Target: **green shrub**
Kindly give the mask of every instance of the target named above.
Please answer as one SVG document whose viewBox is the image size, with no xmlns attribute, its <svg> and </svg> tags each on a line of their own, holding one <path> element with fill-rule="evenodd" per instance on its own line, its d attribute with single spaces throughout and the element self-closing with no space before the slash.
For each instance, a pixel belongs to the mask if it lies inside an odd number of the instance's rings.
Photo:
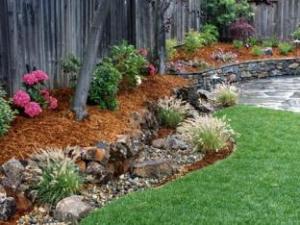
<svg viewBox="0 0 300 225">
<path fill-rule="evenodd" d="M 278 47 L 279 43 L 279 41 L 276 37 L 272 37 L 267 39 L 266 39 L 262 41 L 262 46 L 265 47 Z"/>
<path fill-rule="evenodd" d="M 117 45 L 112 47 L 111 54 L 112 63 L 121 74 L 122 76 L 123 88 L 126 89 L 131 89 L 135 87 L 139 84 L 140 78 L 141 73 L 145 66 L 147 62 L 145 58 L 140 54 L 139 55 L 137 51 L 133 45 L 130 45 L 126 42 L 121 43 L 123 44 Z"/>
<path fill-rule="evenodd" d="M 246 43 L 247 45 L 252 46 L 256 46 L 260 44 L 260 41 L 255 37 L 249 37 L 248 39 L 247 37 Z"/>
<path fill-rule="evenodd" d="M 194 147 L 196 151 L 204 152 L 208 152 L 212 151 L 215 152 L 221 149 L 226 146 L 228 142 L 233 140 L 235 134 L 234 132 L 224 118 L 222 119 L 215 118 L 211 116 L 199 116 L 195 118 L 184 121 L 178 129 L 178 131 L 185 140 L 191 143 Z"/>
<path fill-rule="evenodd" d="M 204 1 L 203 4 L 203 11 L 207 13 L 207 18 L 208 22 L 221 28 L 225 25 L 228 25 L 233 22 L 238 18 L 244 17 L 243 18 L 249 19 L 253 17 L 253 12 L 250 5 L 247 0 L 210 0 L 208 1 Z"/>
<path fill-rule="evenodd" d="M 83 179 L 80 175 L 78 168 L 73 161 L 64 155 L 63 150 L 52 150 L 50 149 L 37 154 L 32 156 L 31 159 L 34 163 L 30 164 L 26 171 L 25 175 L 27 183 L 30 187 L 31 193 L 39 202 L 53 205 L 64 198 L 78 193 L 81 188 L 83 183 Z"/>
<path fill-rule="evenodd" d="M 206 45 L 209 45 L 214 43 L 218 41 L 219 35 L 218 29 L 215 25 L 209 24 L 205 24 L 202 29 L 202 33 L 200 34 L 204 41 Z"/>
<path fill-rule="evenodd" d="M 178 45 L 177 40 L 175 39 L 169 39 L 166 41 L 166 45 L 167 57 L 168 59 L 172 59 L 176 53 L 176 49 L 174 47 Z"/>
<path fill-rule="evenodd" d="M 253 46 L 251 50 L 251 54 L 255 56 L 262 56 L 264 53 L 261 47 L 257 46 Z"/>
<path fill-rule="evenodd" d="M 228 107 L 231 106 L 236 105 L 238 101 L 238 93 L 237 89 L 234 86 L 223 84 L 221 85 L 220 85 L 215 89 L 214 93 L 216 100 L 216 102 L 224 107 Z"/>
<path fill-rule="evenodd" d="M 80 61 L 75 55 L 71 54 L 70 54 L 61 62 L 61 66 L 63 71 L 65 74 L 70 76 L 70 77 L 69 81 L 70 79 L 71 87 L 75 88 L 74 87 L 76 86 L 77 78 L 79 74 L 81 66 L 81 62 Z"/>
<path fill-rule="evenodd" d="M 176 128 L 176 126 L 184 120 L 188 112 L 191 108 L 191 106 L 185 102 L 179 99 L 174 98 L 176 97 L 170 97 L 172 98 L 168 98 L 160 99 L 158 103 L 158 118 L 163 126 L 171 128 Z"/>
<path fill-rule="evenodd" d="M 294 50 L 294 46 L 291 44 L 287 42 L 281 42 L 278 47 L 279 49 L 280 54 L 284 55 L 288 55 L 288 53 L 292 52 Z"/>
<path fill-rule="evenodd" d="M 7 132 L 10 127 L 10 123 L 12 122 L 15 117 L 15 112 L 11 109 L 10 105 L 10 101 L 6 100 L 5 97 L 6 94 L 2 89 L 0 85 L 0 136 L 4 135 Z"/>
<path fill-rule="evenodd" d="M 192 31 L 188 33 L 187 34 L 184 41 L 185 43 L 184 47 L 187 52 L 194 52 L 198 49 L 204 46 L 206 41 L 205 40 L 202 36 L 201 33 L 194 31 Z"/>
<path fill-rule="evenodd" d="M 293 40 L 300 40 L 300 27 L 299 27 L 292 33 L 292 37 L 295 39 Z"/>
<path fill-rule="evenodd" d="M 239 40 L 234 40 L 233 43 L 234 48 L 239 49 L 243 48 L 244 44 L 243 41 Z"/>
<path fill-rule="evenodd" d="M 101 64 L 97 65 L 96 70 L 95 70 L 89 93 L 89 101 L 93 103 L 97 104 L 103 109 L 115 110 L 118 105 L 117 99 L 117 95 L 119 88 L 119 84 L 122 77 L 120 73 L 113 65 L 109 59 L 105 59 Z"/>
<path fill-rule="evenodd" d="M 170 109 L 159 109 L 158 116 L 159 119 L 161 123 L 164 127 L 172 128 L 176 128 L 180 122 L 181 123 L 184 119 L 184 116 L 180 113 L 174 110 Z"/>
</svg>

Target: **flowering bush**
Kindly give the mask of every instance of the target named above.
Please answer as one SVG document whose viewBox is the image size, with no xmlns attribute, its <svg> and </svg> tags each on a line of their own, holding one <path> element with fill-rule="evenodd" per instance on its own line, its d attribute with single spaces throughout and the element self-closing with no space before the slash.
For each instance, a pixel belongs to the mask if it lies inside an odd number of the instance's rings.
<svg viewBox="0 0 300 225">
<path fill-rule="evenodd" d="M 156 67 L 152 64 L 149 64 L 148 69 L 148 73 L 150 76 L 154 76 L 157 72 L 157 71 Z"/>
<path fill-rule="evenodd" d="M 53 110 L 58 107 L 58 103 L 57 99 L 50 95 L 49 90 L 45 87 L 45 83 L 49 78 L 45 71 L 37 70 L 30 73 L 24 75 L 22 79 L 25 90 L 21 90 L 17 91 L 13 98 L 13 102 L 15 106 L 23 110 L 24 110 L 25 114 L 32 118 L 37 116 L 42 112 L 42 108 L 48 108 Z"/>
</svg>

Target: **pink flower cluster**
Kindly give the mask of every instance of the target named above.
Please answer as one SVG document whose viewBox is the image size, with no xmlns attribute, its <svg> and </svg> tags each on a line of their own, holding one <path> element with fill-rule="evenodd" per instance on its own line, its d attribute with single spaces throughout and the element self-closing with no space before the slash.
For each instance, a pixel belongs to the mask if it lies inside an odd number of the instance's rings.
<svg viewBox="0 0 300 225">
<path fill-rule="evenodd" d="M 23 80 L 24 83 L 29 86 L 33 86 L 34 85 L 45 81 L 49 79 L 48 75 L 43 71 L 39 70 L 35 70 L 37 71 L 34 71 L 30 73 L 24 75 L 22 80 Z"/>
<path fill-rule="evenodd" d="M 150 76 L 154 76 L 157 72 L 157 71 L 156 67 L 152 64 L 151 63 L 148 67 L 148 72 Z"/>
<path fill-rule="evenodd" d="M 37 116 L 42 113 L 42 109 L 41 105 L 46 105 L 47 103 L 48 108 L 53 110 L 58 107 L 58 102 L 56 98 L 50 96 L 49 90 L 45 89 L 40 89 L 45 87 L 43 82 L 49 79 L 48 75 L 44 72 L 40 70 L 36 70 L 23 76 L 23 82 L 25 85 L 26 91 L 21 90 L 17 91 L 13 98 L 13 102 L 15 106 L 19 108 L 24 110 L 25 114 L 32 118 Z M 32 99 L 39 99 L 38 102 L 32 101 Z M 43 98 L 36 98 L 37 95 L 39 95 Z"/>
</svg>

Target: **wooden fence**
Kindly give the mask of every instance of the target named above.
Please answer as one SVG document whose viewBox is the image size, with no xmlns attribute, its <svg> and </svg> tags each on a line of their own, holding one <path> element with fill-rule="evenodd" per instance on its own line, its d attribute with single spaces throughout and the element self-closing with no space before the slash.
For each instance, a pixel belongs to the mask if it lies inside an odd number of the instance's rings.
<svg viewBox="0 0 300 225">
<path fill-rule="evenodd" d="M 50 76 L 49 87 L 62 87 L 68 85 L 68 78 L 63 75 L 61 71 L 61 60 L 65 58 L 68 54 L 73 54 L 82 59 L 89 32 L 89 28 L 92 21 L 94 12 L 97 7 L 99 0 L 0 0 L 0 82 L 4 83 L 11 93 L 20 87 L 21 81 L 21 77 L 26 71 L 26 66 L 35 67 L 45 70 Z M 154 28 L 153 19 L 155 15 L 151 5 L 145 0 L 112 0 L 112 6 L 110 15 L 106 22 L 104 37 L 99 50 L 99 58 L 106 54 L 110 46 L 119 42 L 124 39 L 140 47 L 145 47 L 152 48 L 154 44 Z M 174 11 L 169 13 L 173 15 L 173 18 L 169 35 L 181 40 L 188 29 L 199 29 L 200 23 L 200 0 L 189 0 L 184 3 L 180 1 L 173 7 Z"/>
<path fill-rule="evenodd" d="M 256 30 L 257 36 L 262 38 L 275 36 L 281 39 L 289 39 L 291 34 L 300 23 L 300 0 L 274 0 L 272 5 L 263 4 L 255 5 L 257 4 L 252 4 L 254 10 L 255 16 L 254 22 Z"/>
</svg>

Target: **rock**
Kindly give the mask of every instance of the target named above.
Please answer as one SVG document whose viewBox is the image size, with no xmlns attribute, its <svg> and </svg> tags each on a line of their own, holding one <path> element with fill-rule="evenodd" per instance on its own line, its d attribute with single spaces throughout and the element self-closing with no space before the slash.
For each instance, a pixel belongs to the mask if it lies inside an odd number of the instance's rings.
<svg viewBox="0 0 300 225">
<path fill-rule="evenodd" d="M 158 148 L 161 149 L 165 148 L 165 144 L 166 140 L 163 138 L 159 138 L 161 139 L 156 139 L 152 141 L 152 145 L 154 148 Z"/>
<path fill-rule="evenodd" d="M 7 194 L 5 189 L 1 184 L 0 187 L 0 199 L 3 198 L 7 197 Z"/>
<path fill-rule="evenodd" d="M 86 162 L 80 159 L 79 159 L 75 161 L 75 163 L 78 167 L 81 172 L 85 172 L 87 168 L 87 166 Z"/>
<path fill-rule="evenodd" d="M 112 176 L 110 172 L 108 172 L 108 171 L 104 166 L 99 163 L 95 162 L 89 162 L 86 169 L 86 174 L 92 175 L 94 176 L 90 178 L 92 179 L 86 179 L 91 183 L 103 183 L 108 181 Z"/>
<path fill-rule="evenodd" d="M 289 65 L 289 68 L 292 69 L 296 69 L 300 66 L 299 65 L 298 63 L 291 63 L 293 64 Z"/>
<path fill-rule="evenodd" d="M 182 140 L 176 135 L 170 135 L 172 136 L 168 136 L 165 143 L 165 148 L 175 150 L 185 150 L 189 148 L 187 147 L 189 147 L 187 143 Z"/>
<path fill-rule="evenodd" d="M 273 54 L 273 49 L 270 47 L 262 49 L 264 55 L 268 55 L 272 56 Z"/>
<path fill-rule="evenodd" d="M 15 191 L 17 190 L 22 181 L 22 175 L 25 169 L 25 168 L 21 163 L 20 161 L 15 159 L 11 159 L 2 165 L 2 169 L 4 174 L 5 174 L 5 178 L 2 181 L 2 185 Z"/>
<path fill-rule="evenodd" d="M 173 175 L 174 171 L 174 169 L 170 161 L 164 160 L 149 160 L 141 163 L 137 163 L 132 166 L 132 174 L 135 176 L 145 178 L 152 178 L 150 177 L 159 178 Z"/>
<path fill-rule="evenodd" d="M 84 148 L 82 154 L 82 159 L 86 161 L 93 161 L 101 163 L 106 163 L 108 161 L 109 157 L 109 153 L 105 149 L 101 149 L 96 147 L 86 147 L 88 148 Z"/>
<path fill-rule="evenodd" d="M 10 219 L 16 212 L 16 202 L 14 198 L 10 197 L 3 197 L 5 198 L 0 198 L 0 220 L 6 221 Z"/>
<path fill-rule="evenodd" d="M 89 204 L 83 201 L 83 197 L 81 196 L 73 195 L 75 196 L 68 197 L 58 202 L 54 213 L 54 217 L 58 220 L 64 222 L 69 222 L 72 224 L 78 224 L 80 220 L 81 219 L 90 213 L 93 209 Z"/>
</svg>

